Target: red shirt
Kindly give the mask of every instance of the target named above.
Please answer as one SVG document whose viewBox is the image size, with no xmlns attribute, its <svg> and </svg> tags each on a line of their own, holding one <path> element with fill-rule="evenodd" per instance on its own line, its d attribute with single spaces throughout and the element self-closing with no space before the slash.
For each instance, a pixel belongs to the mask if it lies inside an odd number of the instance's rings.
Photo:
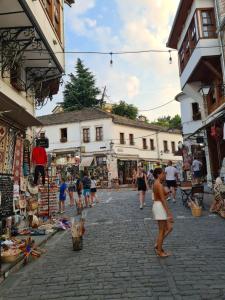
<svg viewBox="0 0 225 300">
<path fill-rule="evenodd" d="M 36 165 L 44 165 L 42 166 L 46 165 L 47 161 L 47 156 L 45 148 L 41 147 L 34 147 L 32 153 L 32 163 Z"/>
</svg>

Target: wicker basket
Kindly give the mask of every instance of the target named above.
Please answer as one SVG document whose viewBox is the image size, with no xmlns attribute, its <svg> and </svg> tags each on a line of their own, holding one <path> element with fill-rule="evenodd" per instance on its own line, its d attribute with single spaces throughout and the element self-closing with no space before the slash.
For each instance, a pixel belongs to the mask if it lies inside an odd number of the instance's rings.
<svg viewBox="0 0 225 300">
<path fill-rule="evenodd" d="M 202 214 L 202 208 L 200 207 L 193 207 L 191 208 L 192 214 L 194 217 L 200 217 Z"/>
<path fill-rule="evenodd" d="M 19 252 L 17 255 L 13 255 L 1 256 L 1 258 L 2 262 L 7 263 L 12 263 L 16 261 L 19 257 Z"/>
</svg>

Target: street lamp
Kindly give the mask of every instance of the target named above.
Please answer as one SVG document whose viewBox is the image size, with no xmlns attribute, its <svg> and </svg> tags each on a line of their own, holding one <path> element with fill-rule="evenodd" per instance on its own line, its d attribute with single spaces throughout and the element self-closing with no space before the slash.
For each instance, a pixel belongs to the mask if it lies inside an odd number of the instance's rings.
<svg viewBox="0 0 225 300">
<path fill-rule="evenodd" d="M 205 85 L 207 86 L 203 86 L 199 89 L 199 93 L 201 94 L 203 98 L 204 104 L 205 113 L 208 114 L 208 110 L 207 101 L 206 102 L 207 98 L 205 98 L 209 95 L 211 88 L 211 86 L 209 85 Z"/>
</svg>

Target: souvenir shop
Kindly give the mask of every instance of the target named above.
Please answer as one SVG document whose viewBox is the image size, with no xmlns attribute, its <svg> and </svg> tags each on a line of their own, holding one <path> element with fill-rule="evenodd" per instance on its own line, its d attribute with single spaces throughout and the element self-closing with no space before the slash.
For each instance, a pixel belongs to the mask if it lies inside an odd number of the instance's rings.
<svg viewBox="0 0 225 300">
<path fill-rule="evenodd" d="M 3 263 L 11 263 L 18 259 L 22 252 L 31 241 L 31 235 L 45 234 L 46 230 L 43 229 L 43 225 L 47 225 L 47 220 L 50 215 L 57 211 L 57 197 L 58 187 L 55 182 L 51 182 L 49 176 L 45 173 L 44 166 L 42 170 L 33 170 L 42 174 L 42 186 L 34 185 L 35 176 L 32 175 L 32 164 L 35 159 L 35 151 L 39 148 L 46 150 L 42 147 L 33 147 L 32 130 L 27 127 L 32 126 L 40 126 L 40 123 L 30 114 L 20 108 L 21 113 L 15 112 L 15 107 L 13 106 L 12 111 L 5 116 L 0 116 L 0 243 L 0 266 Z M 46 228 L 50 229 L 50 223 Z"/>
</svg>

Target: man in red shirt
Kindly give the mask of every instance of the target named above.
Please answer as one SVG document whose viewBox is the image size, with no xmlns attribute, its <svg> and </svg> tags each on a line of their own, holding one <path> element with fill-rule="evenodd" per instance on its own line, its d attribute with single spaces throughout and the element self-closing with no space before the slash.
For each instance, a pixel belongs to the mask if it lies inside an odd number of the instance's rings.
<svg viewBox="0 0 225 300">
<path fill-rule="evenodd" d="M 45 167 L 47 163 L 47 156 L 45 148 L 38 146 L 37 146 L 33 148 L 32 155 L 32 162 L 35 167 L 34 178 L 34 185 L 38 185 L 37 184 L 40 173 L 42 178 L 42 183 L 44 186 L 45 182 Z"/>
</svg>

